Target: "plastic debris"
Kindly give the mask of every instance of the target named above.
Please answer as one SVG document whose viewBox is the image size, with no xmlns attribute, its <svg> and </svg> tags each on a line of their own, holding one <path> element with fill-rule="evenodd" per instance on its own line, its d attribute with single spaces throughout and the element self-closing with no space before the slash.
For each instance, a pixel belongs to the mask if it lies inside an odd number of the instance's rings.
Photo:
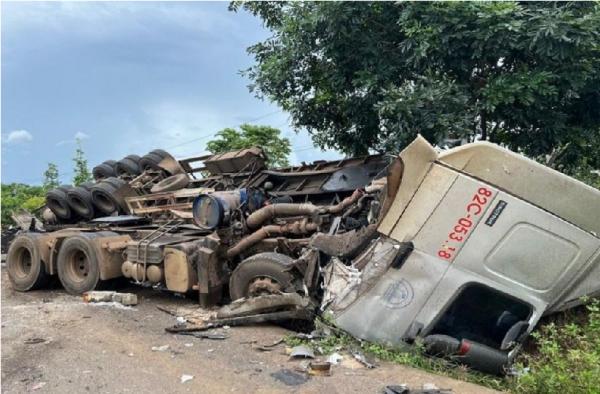
<svg viewBox="0 0 600 394">
<path fill-rule="evenodd" d="M 310 375 L 323 376 L 331 376 L 331 365 L 333 365 L 329 362 L 319 362 L 321 363 L 314 362 L 310 362 L 308 365 L 308 372 Z"/>
<path fill-rule="evenodd" d="M 290 359 L 297 358 L 315 358 L 314 351 L 314 350 L 309 347 L 305 345 L 298 345 L 300 346 L 292 347 L 290 355 Z"/>
<path fill-rule="evenodd" d="M 162 346 L 154 346 L 150 349 L 153 351 L 157 351 L 160 352 L 165 351 L 169 349 L 169 345 L 164 345 Z"/>
<path fill-rule="evenodd" d="M 35 384 L 31 389 L 31 391 L 34 391 L 40 389 L 46 385 L 46 382 L 39 382 Z"/>
<path fill-rule="evenodd" d="M 328 357 L 327 362 L 331 363 L 332 365 L 336 365 L 340 363 L 344 358 L 343 356 L 338 353 L 333 353 Z"/>
<path fill-rule="evenodd" d="M 278 371 L 271 374 L 270 375 L 276 379 L 289 386 L 295 386 L 303 384 L 308 380 L 308 376 L 285 369 L 282 369 Z"/>
<path fill-rule="evenodd" d="M 188 381 L 193 379 L 195 377 L 191 375 L 182 375 L 180 379 L 182 384 L 183 383 L 184 383 Z"/>
<path fill-rule="evenodd" d="M 424 383 L 422 387 L 423 390 L 439 390 L 439 388 L 433 383 Z"/>
<path fill-rule="evenodd" d="M 184 346 L 188 347 L 192 347 L 195 345 L 192 343 L 185 343 Z"/>
</svg>

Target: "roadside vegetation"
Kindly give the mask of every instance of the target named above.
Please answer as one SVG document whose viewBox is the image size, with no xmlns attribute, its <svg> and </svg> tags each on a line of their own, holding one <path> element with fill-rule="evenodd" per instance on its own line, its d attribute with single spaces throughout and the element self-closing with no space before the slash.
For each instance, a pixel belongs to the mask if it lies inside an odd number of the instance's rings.
<svg viewBox="0 0 600 394">
<path fill-rule="evenodd" d="M 42 178 L 42 185 L 30 185 L 22 183 L 17 183 L 1 184 L 1 202 L 2 206 L 1 215 L 1 227 L 3 230 L 14 224 L 11 215 L 22 208 L 32 212 L 44 204 L 46 192 L 60 186 L 60 176 L 57 165 L 49 162 Z M 81 140 L 77 140 L 76 154 L 73 160 L 75 164 L 73 172 L 73 184 L 77 185 L 84 182 L 92 179 L 87 163 L 82 145 Z"/>
<path fill-rule="evenodd" d="M 587 300 L 585 305 L 578 308 L 544 318 L 525 344 L 525 351 L 521 352 L 514 364 L 509 375 L 504 377 L 488 375 L 469 369 L 456 360 L 448 360 L 427 356 L 421 343 L 417 342 L 411 347 L 392 347 L 358 340 L 335 326 L 334 322 L 325 315 L 317 319 L 316 326 L 317 330 L 329 329 L 332 334 L 322 339 L 298 339 L 292 336 L 285 339 L 289 347 L 304 343 L 316 349 L 320 348 L 325 355 L 341 353 L 348 357 L 357 352 L 365 356 L 370 362 L 388 361 L 502 391 L 518 394 L 539 394 L 558 393 L 565 394 L 600 393 L 600 299 Z"/>
</svg>

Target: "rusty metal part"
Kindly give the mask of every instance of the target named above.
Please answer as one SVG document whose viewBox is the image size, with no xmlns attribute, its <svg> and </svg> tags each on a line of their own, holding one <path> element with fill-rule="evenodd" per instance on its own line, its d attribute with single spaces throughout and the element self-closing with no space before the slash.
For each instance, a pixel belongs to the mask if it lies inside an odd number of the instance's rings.
<svg viewBox="0 0 600 394">
<path fill-rule="evenodd" d="M 176 326 L 166 328 L 165 331 L 172 333 L 202 331 L 211 330 L 218 327 L 227 326 L 231 326 L 248 325 L 267 322 L 283 321 L 293 319 L 309 320 L 314 318 L 314 315 L 303 309 L 298 308 L 290 311 L 276 312 L 247 316 L 211 320 L 199 325 L 181 328 Z"/>
<path fill-rule="evenodd" d="M 329 362 L 310 362 L 308 365 L 308 369 L 307 371 L 309 375 L 322 376 L 331 376 L 332 372 L 331 371 L 331 363 Z"/>
<path fill-rule="evenodd" d="M 125 199 L 129 212 L 135 215 L 144 215 L 174 210 L 191 211 L 194 198 L 201 194 L 213 192 L 215 190 L 211 188 L 195 188 L 193 189 L 184 189 L 173 192 L 160 193 L 142 196 L 127 197 Z"/>
<path fill-rule="evenodd" d="M 256 297 L 238 299 L 230 304 L 222 307 L 217 313 L 216 319 L 223 319 L 260 313 L 286 307 L 310 308 L 311 304 L 310 300 L 301 296 L 296 293 L 284 293 L 275 295 L 264 295 Z"/>
<path fill-rule="evenodd" d="M 178 292 L 185 292 L 192 289 L 194 285 L 198 283 L 198 277 L 196 271 L 188 261 L 188 254 L 180 248 L 180 244 L 175 246 L 164 248 L 164 265 L 167 289 Z"/>
<path fill-rule="evenodd" d="M 185 170 L 179 162 L 171 156 L 169 155 L 162 160 L 156 165 L 169 173 L 173 175 L 180 174 L 185 174 L 186 172 Z"/>
<path fill-rule="evenodd" d="M 311 216 L 316 222 L 319 210 L 317 206 L 310 204 L 291 204 L 283 203 L 281 204 L 273 204 L 262 208 L 251 214 L 247 219 L 246 223 L 249 228 L 257 228 L 262 225 L 266 221 L 275 217 L 288 216 L 294 216 L 298 215 L 307 216 Z"/>
<path fill-rule="evenodd" d="M 271 225 L 263 227 L 259 230 L 244 238 L 237 244 L 227 250 L 226 257 L 231 258 L 237 255 L 265 238 L 283 234 L 306 234 L 310 232 L 316 231 L 318 227 L 317 223 L 308 222 L 304 220 L 278 226 L 280 225 Z"/>
<path fill-rule="evenodd" d="M 330 235 L 323 233 L 314 234 L 311 238 L 310 242 L 310 246 L 324 253 L 332 256 L 343 257 L 350 255 L 356 250 L 361 248 L 362 245 L 372 237 L 375 233 L 377 225 L 370 225 L 370 226 L 357 230 L 337 235 Z"/>
<path fill-rule="evenodd" d="M 331 207 L 326 208 L 324 212 L 334 214 L 341 212 L 342 210 L 358 201 L 359 198 L 363 196 L 364 192 L 362 189 L 356 189 L 352 195 L 348 197 L 343 200 L 338 204 Z"/>
<path fill-rule="evenodd" d="M 252 166 L 257 170 L 265 169 L 265 160 L 266 158 L 262 149 L 257 146 L 253 146 L 253 147 L 217 154 L 210 157 L 203 162 L 207 170 L 213 175 L 227 173 L 234 173 L 242 171 Z"/>
<path fill-rule="evenodd" d="M 248 289 L 248 297 L 254 297 L 259 296 L 265 294 L 276 294 L 281 293 L 282 285 L 276 280 L 272 278 L 263 276 L 262 277 L 254 278 L 251 282 Z"/>
</svg>

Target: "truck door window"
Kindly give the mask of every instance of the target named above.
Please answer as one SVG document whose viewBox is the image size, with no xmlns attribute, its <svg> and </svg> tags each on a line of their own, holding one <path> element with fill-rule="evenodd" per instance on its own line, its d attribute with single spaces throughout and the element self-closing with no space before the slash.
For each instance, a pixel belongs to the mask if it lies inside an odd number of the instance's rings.
<svg viewBox="0 0 600 394">
<path fill-rule="evenodd" d="M 499 292 L 478 284 L 471 284 L 464 288 L 444 312 L 435 325 L 430 334 L 443 334 L 459 339 L 466 339 L 484 344 L 493 348 L 499 349 L 503 339 L 510 328 L 520 321 L 527 320 L 531 313 L 531 308 L 524 303 L 509 297 Z"/>
</svg>

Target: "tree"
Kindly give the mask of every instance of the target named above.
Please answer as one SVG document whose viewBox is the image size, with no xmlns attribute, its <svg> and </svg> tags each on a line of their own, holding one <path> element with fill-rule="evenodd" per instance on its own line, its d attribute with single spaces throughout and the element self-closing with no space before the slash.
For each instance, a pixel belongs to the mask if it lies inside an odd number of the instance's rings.
<svg viewBox="0 0 600 394">
<path fill-rule="evenodd" d="M 227 128 L 215 134 L 219 139 L 212 140 L 207 143 L 207 150 L 213 154 L 254 146 L 258 146 L 262 147 L 267 157 L 269 166 L 289 166 L 288 156 L 291 152 L 291 144 L 289 139 L 280 137 L 281 131 L 275 127 L 244 124 L 240 126 L 241 132 L 231 128 Z"/>
<path fill-rule="evenodd" d="M 59 181 L 59 177 L 58 168 L 56 164 L 52 163 L 48 163 L 47 169 L 44 173 L 43 187 L 45 191 L 52 190 L 60 185 Z"/>
<path fill-rule="evenodd" d="M 570 144 L 562 157 L 563 165 L 578 151 L 597 151 L 600 141 L 600 7 L 596 2 L 232 2 L 229 10 L 243 9 L 262 19 L 273 36 L 248 48 L 257 64 L 241 73 L 251 79 L 250 91 L 275 102 L 290 113 L 295 129 L 306 128 L 320 147 L 338 149 L 353 155 L 366 153 L 368 149 L 399 151 L 419 133 L 438 146 L 448 137 L 486 140 L 498 143 L 532 157 L 549 154 Z M 598 169 L 600 155 L 589 158 Z"/>
<path fill-rule="evenodd" d="M 18 183 L 12 183 L 10 184 L 2 184 L 1 187 L 2 205 L 1 216 L 1 227 L 5 228 L 12 224 L 11 214 L 17 211 L 21 208 L 25 208 L 31 211 L 41 206 L 44 202 L 45 191 L 42 186 L 34 186 Z"/>
<path fill-rule="evenodd" d="M 75 161 L 73 184 L 78 185 L 84 182 L 92 180 L 92 176 L 88 168 L 87 164 L 87 160 L 84 156 L 84 152 L 82 148 L 82 142 L 81 138 L 76 140 L 77 144 L 76 155 L 73 159 L 74 163 Z"/>
</svg>

